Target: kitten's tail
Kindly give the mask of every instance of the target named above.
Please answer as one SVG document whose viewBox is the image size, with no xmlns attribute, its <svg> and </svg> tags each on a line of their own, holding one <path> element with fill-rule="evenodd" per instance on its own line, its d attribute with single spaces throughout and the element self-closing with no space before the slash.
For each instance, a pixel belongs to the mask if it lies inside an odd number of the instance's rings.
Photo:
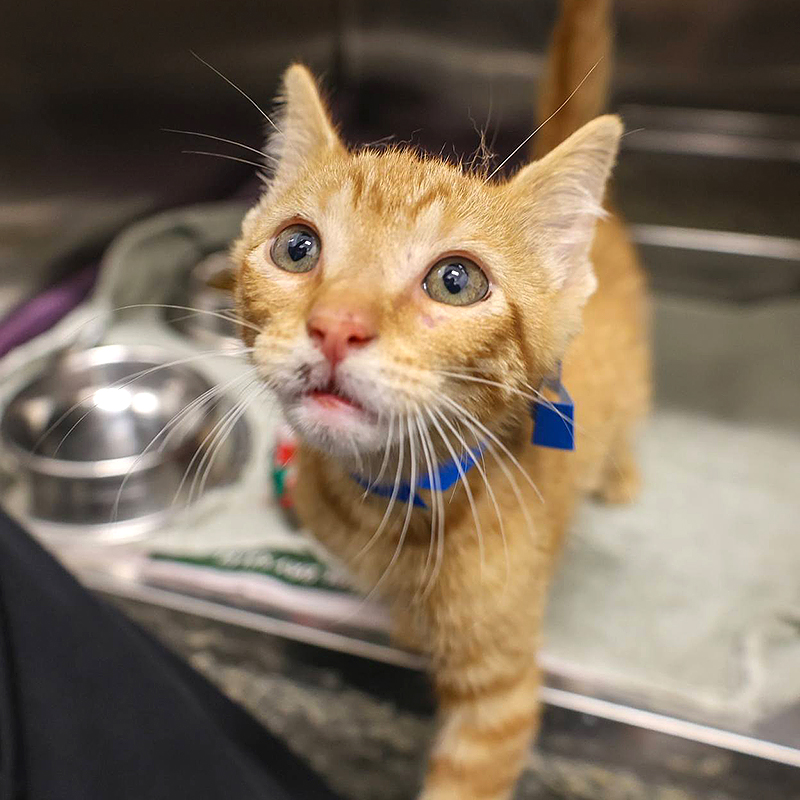
<svg viewBox="0 0 800 800">
<path fill-rule="evenodd" d="M 612 36 L 610 21 L 611 0 L 561 0 L 559 16 L 552 36 L 538 103 L 538 118 L 541 123 L 553 114 L 586 77 L 584 82 L 567 103 L 544 125 L 534 138 L 534 156 L 538 158 L 546 154 L 584 124 L 603 112 L 605 106 L 611 66 Z"/>
</svg>

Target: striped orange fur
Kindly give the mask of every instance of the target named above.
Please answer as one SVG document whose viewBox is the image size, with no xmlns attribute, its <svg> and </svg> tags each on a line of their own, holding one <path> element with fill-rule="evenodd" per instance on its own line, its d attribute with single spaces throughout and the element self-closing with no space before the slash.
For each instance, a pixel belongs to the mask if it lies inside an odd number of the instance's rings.
<svg viewBox="0 0 800 800">
<path fill-rule="evenodd" d="M 643 280 L 622 222 L 601 208 L 606 179 L 615 158 L 622 125 L 616 117 L 592 118 L 603 104 L 607 64 L 600 64 L 587 84 L 539 134 L 536 160 L 508 180 L 493 180 L 407 149 L 348 150 L 338 138 L 308 70 L 294 65 L 285 73 L 282 109 L 268 148 L 274 173 L 261 200 L 247 215 L 233 253 L 238 266 L 237 299 L 258 369 L 278 397 L 301 438 L 297 503 L 299 515 L 313 534 L 346 564 L 365 591 L 380 594 L 396 621 L 398 640 L 428 654 L 439 703 L 440 724 L 421 795 L 426 800 L 500 800 L 511 795 L 537 727 L 539 673 L 535 657 L 548 583 L 565 529 L 580 498 L 591 491 L 613 501 L 633 496 L 638 482 L 630 439 L 649 402 L 648 354 Z M 563 0 L 539 113 L 548 117 L 608 48 L 608 0 Z M 528 406 L 544 380 L 562 359 L 564 380 L 577 404 L 577 450 L 568 453 L 531 446 Z M 447 494 L 418 490 L 423 507 L 364 492 L 351 473 L 380 477 L 389 485 L 434 471 L 434 465 L 479 444 L 484 448 L 476 463 Z M 478 302 L 458 307 L 433 300 L 423 286 L 427 272 L 443 255 L 471 259 L 487 277 L 490 289 Z M 318 262 L 306 272 L 285 271 L 274 261 L 274 243 L 289 224 L 301 224 L 321 242 Z M 322 309 L 369 330 L 344 341 L 341 361 L 326 363 L 309 326 Z M 308 416 L 304 403 L 325 384 L 347 394 L 352 422 L 333 424 L 331 415 Z"/>
</svg>

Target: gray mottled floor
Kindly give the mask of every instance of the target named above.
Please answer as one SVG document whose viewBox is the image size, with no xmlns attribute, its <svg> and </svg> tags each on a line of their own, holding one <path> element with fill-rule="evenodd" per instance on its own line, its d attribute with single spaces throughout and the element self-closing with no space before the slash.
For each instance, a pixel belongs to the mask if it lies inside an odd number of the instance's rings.
<svg viewBox="0 0 800 800">
<path fill-rule="evenodd" d="M 123 603 L 124 610 L 259 719 L 271 731 L 280 737 L 348 800 L 411 800 L 415 795 L 434 721 L 425 701 L 398 702 L 379 688 L 372 692 L 332 665 L 297 661 L 284 649 L 260 634 L 211 623 L 201 619 L 136 604 Z M 518 800 L 730 800 L 730 794 L 688 788 L 677 779 L 645 778 L 634 769 L 606 766 L 595 760 L 572 758 L 550 752 L 534 751 L 517 793 Z M 713 776 L 715 760 L 708 760 L 685 770 L 688 775 L 699 768 Z M 408 688 L 413 692 L 420 684 L 412 683 Z"/>
</svg>

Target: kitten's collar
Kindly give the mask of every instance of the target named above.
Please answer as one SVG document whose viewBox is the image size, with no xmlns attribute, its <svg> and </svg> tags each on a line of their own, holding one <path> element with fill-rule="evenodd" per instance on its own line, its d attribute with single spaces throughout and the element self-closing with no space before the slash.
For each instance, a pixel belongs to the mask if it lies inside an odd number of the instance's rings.
<svg viewBox="0 0 800 800">
<path fill-rule="evenodd" d="M 532 445 L 565 450 L 575 450 L 574 421 L 574 404 L 561 379 L 561 365 L 559 361 L 556 372 L 543 380 L 542 389 L 549 389 L 557 395 L 557 400 L 549 401 L 539 391 L 539 398 L 530 404 L 530 413 L 534 424 L 531 439 Z M 453 487 L 477 462 L 486 446 L 483 444 L 463 454 L 459 461 L 452 459 L 439 465 L 433 478 L 428 474 L 420 477 L 413 488 L 408 481 L 398 485 L 375 483 L 355 473 L 351 473 L 352 478 L 370 494 L 389 498 L 394 496 L 395 500 L 406 503 L 410 501 L 417 507 L 428 508 L 417 490 L 444 491 Z"/>
<path fill-rule="evenodd" d="M 483 446 L 479 446 L 463 454 L 459 461 L 452 459 L 438 465 L 434 475 L 426 474 L 420 477 L 413 486 L 408 482 L 403 482 L 398 485 L 375 483 L 356 473 L 351 473 L 351 477 L 369 493 L 382 497 L 391 498 L 394 494 L 395 500 L 406 503 L 412 501 L 414 506 L 424 508 L 428 507 L 418 490 L 445 491 L 451 488 L 477 463 L 477 459 L 482 457 Z"/>
</svg>

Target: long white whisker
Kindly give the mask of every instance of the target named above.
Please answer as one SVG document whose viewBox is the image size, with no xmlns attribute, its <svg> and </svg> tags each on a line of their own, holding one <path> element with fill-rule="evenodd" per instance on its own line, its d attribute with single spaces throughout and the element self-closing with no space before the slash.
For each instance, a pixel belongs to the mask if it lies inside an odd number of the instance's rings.
<svg viewBox="0 0 800 800">
<path fill-rule="evenodd" d="M 363 461 L 355 441 L 354 437 L 350 436 L 349 439 L 349 443 L 353 452 L 357 471 L 360 475 L 364 476 Z M 371 476 L 367 479 L 365 475 L 368 486 L 371 481 Z"/>
<path fill-rule="evenodd" d="M 406 425 L 408 437 L 411 466 L 411 475 L 410 494 L 408 499 L 406 515 L 403 527 L 399 537 L 397 546 L 389 563 L 378 580 L 370 590 L 363 598 L 359 608 L 369 602 L 371 598 L 375 595 L 395 564 L 402 549 L 409 523 L 413 502 L 414 485 L 416 481 L 416 463 L 413 448 L 412 432 L 410 419 L 406 416 Z M 398 465 L 397 476 L 392 495 L 383 519 L 378 529 L 371 539 L 359 553 L 364 552 L 371 543 L 375 540 L 389 516 L 389 512 L 394 504 L 399 486 L 403 461 L 403 440 L 400 436 L 401 446 L 401 453 Z"/>
<path fill-rule="evenodd" d="M 126 387 L 135 381 L 159 370 L 184 364 L 213 355 L 237 356 L 248 352 L 252 352 L 253 348 L 242 348 L 241 350 L 231 351 L 221 351 L 217 350 L 203 352 L 187 357 L 156 365 L 124 377 L 110 384 L 107 388 L 121 389 Z M 34 453 L 42 443 L 69 415 L 83 404 L 94 397 L 95 391 L 86 395 L 74 404 L 55 420 L 37 440 L 33 448 Z M 99 407 L 96 401 L 67 431 L 57 445 L 52 455 L 56 455 L 68 437 L 75 429 L 90 413 Z"/>
<path fill-rule="evenodd" d="M 272 156 L 258 149 L 236 141 L 222 137 L 206 133 L 193 131 L 167 128 L 163 128 L 162 131 L 167 132 L 195 136 L 233 145 L 249 151 L 273 161 L 277 160 Z"/>
<path fill-rule="evenodd" d="M 396 414 L 392 409 L 388 427 L 386 447 L 384 454 L 377 476 L 369 484 L 362 495 L 362 499 L 366 498 L 373 486 L 378 485 L 383 477 L 389 460 L 393 442 L 393 433 Z"/>
<path fill-rule="evenodd" d="M 420 443 L 425 461 L 431 490 L 431 507 L 430 511 L 431 517 L 431 526 L 429 548 L 421 579 L 421 583 L 427 573 L 433 559 L 435 540 L 435 532 L 438 528 L 438 506 L 436 501 L 439 496 L 439 476 L 433 465 L 433 456 L 426 438 L 426 433 L 419 410 L 415 410 L 414 414 L 416 427 L 420 437 Z M 421 596 L 426 597 L 430 589 L 428 588 Z"/>
<path fill-rule="evenodd" d="M 194 453 L 189 466 L 184 474 L 186 477 L 191 471 L 193 473 L 186 503 L 188 506 L 193 501 L 197 485 L 208 461 L 215 448 L 216 444 L 227 429 L 229 421 L 235 417 L 241 405 L 241 400 L 237 400 L 235 404 L 230 407 L 217 422 Z M 195 469 L 191 469 L 198 454 L 200 458 Z"/>
<path fill-rule="evenodd" d="M 206 61 L 195 52 L 190 51 L 195 58 L 210 69 L 232 87 L 250 102 L 261 114 L 273 128 L 277 132 L 282 136 L 283 133 L 276 125 L 268 114 L 246 93 L 216 68 Z"/>
<path fill-rule="evenodd" d="M 472 375 L 467 375 L 456 372 L 436 370 L 436 374 L 457 379 L 491 386 L 495 386 L 532 401 L 538 401 L 543 403 L 567 424 L 584 434 L 592 437 L 581 427 L 557 408 L 543 393 L 526 382 L 522 384 L 530 391 L 523 391 L 507 383 L 487 379 Z"/>
<path fill-rule="evenodd" d="M 173 497 L 172 506 L 176 503 L 190 474 L 194 473 L 189 494 L 189 502 L 192 496 L 197 477 L 197 472 L 194 468 L 198 458 L 202 456 L 201 465 L 206 457 L 207 450 L 206 446 L 209 441 L 215 441 L 214 437 L 225 424 L 232 413 L 234 413 L 239 403 L 235 404 L 222 415 L 207 433 L 195 451 L 185 469 L 180 482 Z"/>
<path fill-rule="evenodd" d="M 585 76 L 559 107 L 542 122 L 489 174 L 484 183 L 488 182 L 518 151 L 528 143 L 538 131 L 559 113 L 578 91 L 600 63 L 602 60 L 602 56 L 589 70 Z"/>
<path fill-rule="evenodd" d="M 503 442 L 475 417 L 445 395 L 441 393 L 437 393 L 444 402 L 464 416 L 464 421 L 469 421 L 470 426 L 475 426 L 487 437 L 493 441 L 506 455 L 509 459 L 516 467 L 536 493 L 540 500 L 544 503 L 544 499 L 535 483 L 527 472 L 521 465 L 517 458 L 511 453 Z"/>
<path fill-rule="evenodd" d="M 443 560 L 444 544 L 445 513 L 441 483 L 438 471 L 432 482 L 433 490 L 431 495 L 432 505 L 436 510 L 437 519 L 436 536 L 436 554 L 428 583 L 421 596 L 423 600 L 430 594 L 438 578 Z M 420 421 L 419 425 L 420 431 L 427 443 L 428 450 L 431 454 L 431 458 L 435 461 L 435 449 L 429 432 Z M 432 539 L 433 535 L 433 515 L 432 517 Z"/>
<path fill-rule="evenodd" d="M 133 463 L 124 477 L 116 494 L 111 516 L 111 522 L 116 521 L 118 517 L 119 507 L 122 493 L 136 467 L 142 459 L 163 435 L 164 439 L 158 450 L 162 451 L 166 446 L 170 436 L 177 429 L 184 418 L 197 408 L 224 392 L 232 385 L 250 376 L 250 371 L 233 379 L 220 386 L 216 385 L 212 387 L 186 405 L 172 417 L 150 441 Z"/>
<path fill-rule="evenodd" d="M 217 153 L 209 151 L 189 150 L 182 150 L 181 153 L 186 154 L 194 154 L 207 156 L 230 160 L 249 165 L 254 166 L 259 169 L 263 169 L 265 165 L 250 160 L 226 154 Z"/>
<path fill-rule="evenodd" d="M 186 502 L 187 506 L 191 504 L 195 498 L 199 499 L 202 495 L 206 477 L 208 473 L 208 467 L 217 451 L 217 446 L 227 438 L 230 423 L 238 419 L 238 412 L 243 408 L 240 400 L 235 405 L 225 413 L 224 422 L 208 444 L 202 447 L 202 456 L 194 472 Z M 198 485 L 202 488 L 195 494 Z"/>
<path fill-rule="evenodd" d="M 506 573 L 507 579 L 510 569 L 509 555 L 502 514 L 485 470 L 485 464 L 477 458 L 464 439 L 441 411 L 432 410 L 454 435 L 463 448 L 465 453 L 468 453 L 475 467 L 482 477 L 491 503 L 497 517 L 504 550 L 506 565 Z M 455 458 L 452 448 L 447 438 L 441 428 L 432 416 L 434 423 L 451 455 Z M 481 455 L 485 449 L 481 446 Z"/>
<path fill-rule="evenodd" d="M 460 459 L 450 445 L 443 436 L 443 440 L 454 461 L 460 480 L 464 487 L 465 491 L 471 510 L 475 524 L 475 529 L 479 550 L 481 577 L 482 579 L 485 562 L 485 558 L 483 536 L 476 505 L 473 494 Z M 429 416 L 442 435 L 441 428 L 438 424 L 432 410 L 427 408 Z M 471 452 L 468 447 L 466 452 Z"/>
<path fill-rule="evenodd" d="M 514 475 L 508 468 L 504 461 L 500 456 L 491 441 L 483 440 L 483 445 L 491 454 L 511 486 L 526 522 L 530 535 L 535 538 L 535 528 L 526 503 L 524 499 L 518 483 Z M 469 431 L 478 443 L 482 440 L 477 431 L 466 417 L 462 416 L 461 421 L 468 427 Z M 455 412 L 458 415 L 465 413 L 456 407 Z"/>
<path fill-rule="evenodd" d="M 233 432 L 241 417 L 246 413 L 252 402 L 262 394 L 263 387 L 256 385 L 255 391 L 253 391 L 239 403 L 239 409 L 230 419 L 221 435 L 217 444 L 211 447 L 211 455 L 208 460 L 206 467 L 199 485 L 197 494 L 198 498 L 204 495 L 207 483 L 212 471 L 214 465 L 225 443 Z"/>
<path fill-rule="evenodd" d="M 226 313 L 213 311 L 206 309 L 174 304 L 152 303 L 140 303 L 136 304 L 131 304 L 114 308 L 113 311 L 121 311 L 139 308 L 152 308 L 181 310 L 198 314 L 206 314 L 212 316 L 217 317 L 226 321 L 231 321 L 253 330 L 257 333 L 262 333 L 262 328 L 235 315 L 234 309 L 230 309 Z M 251 350 L 253 348 L 244 348 Z"/>
<path fill-rule="evenodd" d="M 409 445 L 410 465 L 410 490 L 404 522 L 399 536 L 397 545 L 387 566 L 380 577 L 365 598 L 365 602 L 374 595 L 395 566 L 402 550 L 411 520 L 417 475 L 417 463 L 413 433 L 410 417 L 406 417 L 406 425 Z"/>
<path fill-rule="evenodd" d="M 190 403 L 176 416 L 182 417 L 189 413 L 199 404 L 200 399 L 207 400 L 212 399 L 217 400 L 216 395 L 222 395 L 236 384 L 246 379 L 251 378 L 256 371 L 256 368 L 251 368 L 245 373 L 240 375 L 220 386 L 216 386 L 204 393 L 207 397 L 201 396 Z M 172 425 L 171 430 L 169 430 L 159 446 L 159 451 L 163 451 L 169 444 L 170 439 L 175 433 L 181 420 L 175 420 L 179 424 Z"/>
<path fill-rule="evenodd" d="M 388 565 L 381 578 L 373 589 L 375 592 L 383 580 L 391 571 L 395 565 L 400 555 L 410 525 L 414 504 L 414 498 L 416 494 L 417 472 L 418 468 L 417 461 L 416 445 L 410 417 L 406 417 L 406 421 L 409 444 L 410 466 L 410 473 L 409 484 L 410 488 L 405 517 L 402 529 L 399 537 L 397 546 Z"/>
<path fill-rule="evenodd" d="M 387 524 L 396 501 L 400 486 L 404 459 L 405 446 L 404 441 L 402 436 L 398 436 L 398 444 L 399 448 L 398 461 L 391 495 L 379 526 L 368 541 L 357 553 L 355 558 L 359 558 L 370 549 L 380 536 Z"/>
</svg>

